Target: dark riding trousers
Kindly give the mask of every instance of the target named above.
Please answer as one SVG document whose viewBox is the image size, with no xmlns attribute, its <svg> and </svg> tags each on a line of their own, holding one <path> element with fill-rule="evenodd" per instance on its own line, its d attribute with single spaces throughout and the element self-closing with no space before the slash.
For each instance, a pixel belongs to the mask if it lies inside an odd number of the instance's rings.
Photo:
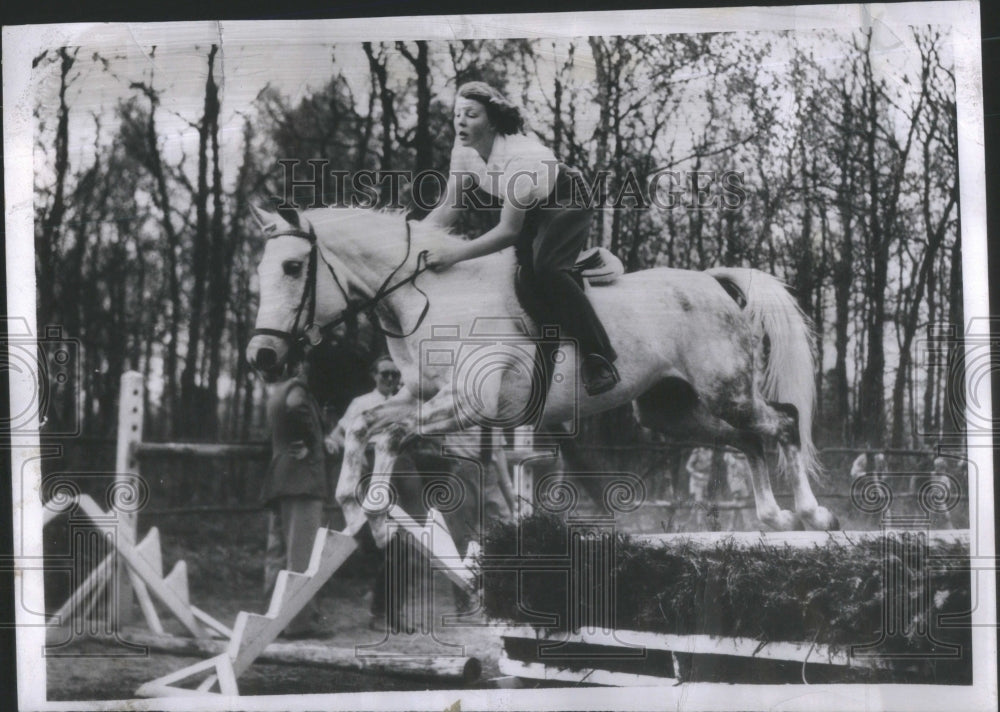
<svg viewBox="0 0 1000 712">
<path fill-rule="evenodd" d="M 555 185 L 548 198 L 528 210 L 515 246 L 519 267 L 518 284 L 519 294 L 527 309 L 543 324 L 557 324 L 562 334 L 577 340 L 581 356 L 596 353 L 611 361 L 615 361 L 616 355 L 605 330 L 584 292 L 579 276 L 572 271 L 580 252 L 586 248 L 594 209 L 585 203 L 587 194 L 582 176 L 578 170 L 560 164 Z M 485 200 L 496 201 L 491 195 L 481 195 Z"/>
</svg>

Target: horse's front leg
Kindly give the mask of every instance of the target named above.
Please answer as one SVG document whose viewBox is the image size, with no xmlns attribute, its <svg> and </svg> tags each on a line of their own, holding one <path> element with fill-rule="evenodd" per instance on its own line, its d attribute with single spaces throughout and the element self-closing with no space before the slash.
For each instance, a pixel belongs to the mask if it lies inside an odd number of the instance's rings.
<svg viewBox="0 0 1000 712">
<path fill-rule="evenodd" d="M 406 443 L 418 435 L 434 435 L 455 432 L 460 427 L 454 400 L 449 389 L 445 390 L 421 405 L 418 412 L 411 411 L 406 417 L 398 418 L 386 427 L 376 440 L 373 472 L 361 509 L 369 522 L 375 541 L 382 548 L 387 542 L 386 517 L 399 496 L 391 483 L 391 477 L 396 460 Z"/>
<path fill-rule="evenodd" d="M 378 548 L 384 548 L 388 541 L 388 529 L 386 525 L 386 519 L 399 497 L 399 492 L 392 482 L 394 467 L 404 444 L 412 434 L 412 425 L 406 421 L 392 423 L 385 430 L 375 437 L 375 454 L 372 474 L 365 493 L 362 508 L 371 528 L 372 535 Z"/>
<path fill-rule="evenodd" d="M 414 405 L 412 401 L 400 400 L 391 400 L 382 405 L 359 415 L 346 429 L 342 465 L 336 488 L 335 497 L 345 517 L 345 531 L 355 536 L 368 521 L 362 504 L 363 495 L 361 491 L 366 464 L 366 448 L 373 435 L 385 428 L 386 424 L 412 416 Z"/>
</svg>

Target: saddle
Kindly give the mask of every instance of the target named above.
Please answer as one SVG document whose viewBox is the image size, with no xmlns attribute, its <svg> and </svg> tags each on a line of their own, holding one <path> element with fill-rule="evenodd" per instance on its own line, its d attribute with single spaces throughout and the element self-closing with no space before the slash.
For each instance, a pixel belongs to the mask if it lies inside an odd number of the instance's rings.
<svg viewBox="0 0 1000 712">
<path fill-rule="evenodd" d="M 625 274 L 625 265 L 608 250 L 601 247 L 592 247 L 588 250 L 584 250 L 577 259 L 572 271 L 581 276 L 585 284 L 600 287 L 617 282 L 619 277 Z"/>
<path fill-rule="evenodd" d="M 583 279 L 584 283 L 594 286 L 603 286 L 613 284 L 624 274 L 624 266 L 620 259 L 608 250 L 602 247 L 594 247 L 582 252 L 578 258 L 573 268 L 573 272 Z"/>
<path fill-rule="evenodd" d="M 588 286 L 598 287 L 610 285 L 616 282 L 624 272 L 624 266 L 620 259 L 604 247 L 595 247 L 582 251 L 570 273 L 583 289 Z M 515 292 L 520 305 L 537 324 L 544 321 L 542 305 L 538 303 L 525 281 L 522 268 L 518 266 L 515 279 Z"/>
</svg>

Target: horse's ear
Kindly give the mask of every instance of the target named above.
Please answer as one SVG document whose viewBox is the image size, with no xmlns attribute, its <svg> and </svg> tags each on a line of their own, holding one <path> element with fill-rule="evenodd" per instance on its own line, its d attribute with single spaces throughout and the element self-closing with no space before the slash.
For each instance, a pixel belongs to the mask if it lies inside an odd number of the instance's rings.
<svg viewBox="0 0 1000 712">
<path fill-rule="evenodd" d="M 299 214 L 297 210 L 285 204 L 285 201 L 277 196 L 272 195 L 270 198 L 270 203 L 279 216 L 283 219 L 290 225 L 297 229 L 301 229 Z"/>
<path fill-rule="evenodd" d="M 293 208 L 287 207 L 278 207 L 277 210 L 278 214 L 291 225 L 298 229 L 301 229 L 299 212 Z"/>
<path fill-rule="evenodd" d="M 270 215 L 252 203 L 249 206 L 252 217 L 260 229 L 264 230 L 274 222 Z"/>
</svg>

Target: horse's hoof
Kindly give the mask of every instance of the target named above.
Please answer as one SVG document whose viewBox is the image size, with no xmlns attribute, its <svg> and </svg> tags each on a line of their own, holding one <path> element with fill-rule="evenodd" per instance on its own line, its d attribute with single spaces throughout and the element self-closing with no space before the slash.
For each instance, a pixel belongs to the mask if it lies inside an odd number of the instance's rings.
<svg viewBox="0 0 1000 712">
<path fill-rule="evenodd" d="M 780 510 L 774 515 L 762 519 L 763 523 L 776 531 L 792 531 L 803 530 L 804 526 L 802 520 L 794 512 L 787 510 Z"/>
<path fill-rule="evenodd" d="M 840 526 L 838 518 L 824 506 L 818 506 L 813 509 L 799 513 L 799 515 L 806 525 L 811 529 L 821 531 L 826 531 L 839 530 Z"/>
</svg>

